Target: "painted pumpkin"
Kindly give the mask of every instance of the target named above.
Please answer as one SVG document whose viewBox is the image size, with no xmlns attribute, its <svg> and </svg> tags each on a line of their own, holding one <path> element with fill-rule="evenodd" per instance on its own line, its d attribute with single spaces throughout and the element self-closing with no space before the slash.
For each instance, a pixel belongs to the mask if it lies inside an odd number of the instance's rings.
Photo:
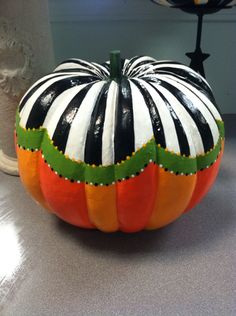
<svg viewBox="0 0 236 316">
<path fill-rule="evenodd" d="M 97 228 L 106 232 L 118 231 L 133 232 L 145 229 L 155 229 L 169 224 L 196 205 L 207 192 L 215 180 L 219 167 L 224 145 L 224 126 L 210 87 L 205 79 L 188 67 L 173 61 L 159 61 L 150 57 L 135 57 L 128 60 L 119 60 L 119 52 L 112 52 L 110 62 L 99 64 L 77 59 L 69 59 L 62 63 L 50 74 L 37 81 L 22 98 L 16 116 L 16 146 L 20 176 L 25 187 L 38 202 L 62 219 L 74 225 L 85 228 Z"/>
</svg>

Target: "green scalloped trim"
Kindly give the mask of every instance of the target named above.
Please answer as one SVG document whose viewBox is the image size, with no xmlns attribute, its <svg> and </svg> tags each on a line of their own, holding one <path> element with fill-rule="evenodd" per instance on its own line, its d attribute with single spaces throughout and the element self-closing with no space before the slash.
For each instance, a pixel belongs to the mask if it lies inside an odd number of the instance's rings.
<svg viewBox="0 0 236 316">
<path fill-rule="evenodd" d="M 33 130 L 22 128 L 19 124 L 19 115 L 17 112 L 16 119 L 16 125 L 17 141 L 19 146 L 29 150 L 42 150 L 44 158 L 50 167 L 59 174 L 65 178 L 76 181 L 87 182 L 93 184 L 110 184 L 119 180 L 134 176 L 140 172 L 146 166 L 151 162 L 157 163 L 161 167 L 165 168 L 169 171 L 179 174 L 191 174 L 208 167 L 216 160 L 221 148 L 221 141 L 224 137 L 224 123 L 221 121 L 216 121 L 220 132 L 220 137 L 217 144 L 211 151 L 204 155 L 198 156 L 194 158 L 178 155 L 157 146 L 154 139 L 152 139 L 140 149 L 134 153 L 135 154 L 121 163 L 107 166 L 92 166 L 85 163 L 72 160 L 59 152 L 50 139 L 47 132 L 44 128 Z"/>
</svg>

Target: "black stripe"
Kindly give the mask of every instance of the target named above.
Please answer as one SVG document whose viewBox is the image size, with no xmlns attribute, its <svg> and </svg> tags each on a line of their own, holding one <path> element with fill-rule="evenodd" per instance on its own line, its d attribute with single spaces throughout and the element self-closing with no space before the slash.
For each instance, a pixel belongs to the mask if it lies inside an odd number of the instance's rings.
<svg viewBox="0 0 236 316">
<path fill-rule="evenodd" d="M 194 105 L 190 99 L 181 91 L 174 86 L 164 81 L 160 80 L 159 80 L 162 87 L 166 88 L 167 90 L 173 94 L 178 101 L 182 104 L 194 121 L 198 129 L 202 139 L 204 150 L 206 152 L 213 148 L 214 144 L 213 138 L 210 127 L 209 126 L 206 120 L 202 114 Z"/>
<path fill-rule="evenodd" d="M 79 91 L 69 103 L 59 120 L 53 135 L 52 139 L 54 143 L 54 145 L 58 147 L 58 149 L 64 153 L 65 151 L 67 141 L 71 126 L 71 125 L 78 110 L 81 105 L 81 104 L 89 90 L 92 86 L 94 84 L 88 84 L 88 85 L 83 88 L 83 89 Z"/>
<path fill-rule="evenodd" d="M 67 69 L 55 70 L 54 73 L 71 73 L 73 75 L 74 71 L 76 73 L 81 73 L 90 75 L 97 79 L 98 78 L 100 78 L 95 72 L 87 69 L 79 68 L 69 68 Z"/>
<path fill-rule="evenodd" d="M 142 61 L 138 63 L 137 63 L 133 69 L 131 71 L 129 75 L 132 76 L 130 75 L 135 76 L 137 72 L 138 73 L 139 73 L 141 69 L 142 71 L 147 68 L 143 67 L 145 64 L 148 67 L 151 63 L 153 66 L 154 62 L 154 61 L 149 59 L 147 60 Z"/>
<path fill-rule="evenodd" d="M 68 78 L 66 78 L 51 84 L 38 98 L 35 102 L 32 109 L 30 113 L 26 124 L 26 128 L 39 128 L 43 123 L 47 114 L 47 113 L 55 99 L 63 92 L 68 89 L 74 86 L 79 85 L 84 83 L 88 83 L 95 80 L 90 76 L 88 78 L 87 76 L 83 77 L 79 76 L 72 76 Z"/>
<path fill-rule="evenodd" d="M 102 164 L 102 139 L 105 116 L 106 107 L 108 91 L 109 90 L 110 82 L 104 85 L 99 94 L 96 101 L 91 117 L 90 125 L 87 134 L 85 146 L 84 161 L 89 164 L 93 164 L 98 165 Z"/>
<path fill-rule="evenodd" d="M 152 66 L 163 65 L 169 64 L 176 65 L 182 65 L 181 63 L 176 61 L 170 60 L 164 60 L 162 61 L 155 61 L 152 65 Z"/>
<path fill-rule="evenodd" d="M 141 66 L 137 67 L 135 65 L 135 68 L 130 72 L 129 77 L 132 77 L 133 78 L 139 75 L 141 75 L 140 77 L 142 76 L 143 72 L 147 70 L 148 70 L 152 69 L 150 67 L 150 63 L 147 63 L 146 67 Z"/>
<path fill-rule="evenodd" d="M 139 67 L 144 65 L 152 63 L 152 64 L 156 62 L 152 59 L 149 59 L 151 58 L 147 56 L 147 59 L 142 61 L 141 61 L 135 65 L 135 67 Z M 141 58 L 145 57 L 144 55 L 143 57 L 139 57 Z"/>
<path fill-rule="evenodd" d="M 74 63 L 87 68 L 87 70 L 90 70 L 94 72 L 98 73 L 102 75 L 102 73 L 100 69 L 100 68 L 93 64 L 88 62 L 82 61 L 84 60 L 69 59 L 64 61 L 58 66 L 68 63 Z M 68 70 L 70 69 L 69 67 Z"/>
<path fill-rule="evenodd" d="M 58 77 L 65 76 L 65 74 L 54 74 L 56 75 L 49 78 L 46 78 L 46 79 L 37 84 L 36 84 L 34 88 L 30 89 L 23 99 L 22 99 L 20 104 L 19 107 L 19 112 L 20 112 L 28 100 L 34 93 L 38 88 L 39 88 L 45 83 L 50 80 Z"/>
<path fill-rule="evenodd" d="M 127 78 L 123 77 L 119 85 L 118 106 L 116 110 L 115 121 L 114 149 L 115 153 L 115 163 L 119 162 L 122 160 L 126 159 L 126 157 L 131 155 L 135 150 L 134 134 L 133 111 L 132 97 L 130 84 Z"/>
<path fill-rule="evenodd" d="M 94 68 L 97 70 L 96 66 L 95 66 L 88 62 L 82 61 L 84 60 L 79 60 L 71 58 L 72 59 L 68 59 L 62 62 L 62 64 L 61 62 L 59 66 L 67 63 L 74 63 L 82 66 L 83 67 L 87 67 L 89 69 L 94 70 Z M 69 67 L 68 69 L 70 69 Z"/>
<path fill-rule="evenodd" d="M 160 96 L 164 102 L 169 111 L 174 123 L 177 136 L 180 150 L 181 155 L 189 156 L 190 154 L 190 149 L 186 134 L 183 127 L 181 122 L 175 112 L 168 100 L 165 97 L 154 85 L 149 82 L 156 91 Z"/>
<path fill-rule="evenodd" d="M 101 64 L 103 65 L 102 66 L 106 68 L 108 71 L 109 72 L 110 71 L 110 67 L 109 62 L 105 62 Z"/>
<path fill-rule="evenodd" d="M 156 105 L 149 92 L 143 84 L 135 79 L 131 81 L 137 86 L 141 93 L 145 101 L 146 105 L 148 108 L 151 120 L 154 135 L 156 143 L 161 145 L 161 147 L 166 148 L 166 144 L 164 131 L 161 119 Z"/>
<path fill-rule="evenodd" d="M 184 82 L 177 82 L 178 84 L 182 84 L 184 87 L 190 91 L 191 91 L 191 93 L 197 97 L 201 103 L 203 103 L 206 108 L 209 112 L 213 119 L 214 121 L 215 119 L 215 118 L 212 112 L 211 113 L 211 109 L 208 106 L 201 98 L 201 97 L 192 90 L 190 86 L 190 89 L 186 84 L 184 80 L 181 80 Z M 208 95 L 205 92 L 204 94 L 204 90 L 198 88 L 198 91 L 201 92 L 209 99 Z M 217 108 L 215 104 L 214 104 L 212 100 L 210 100 L 213 105 L 213 106 Z M 174 75 L 173 75 L 172 76 L 176 78 L 178 77 Z M 170 79 L 172 80 L 175 82 L 175 80 L 174 79 Z M 188 83 L 187 79 L 186 82 Z M 220 113 L 219 110 L 218 112 Z M 167 78 L 169 79 L 171 78 Z M 192 86 L 194 86 L 193 84 Z"/>
<path fill-rule="evenodd" d="M 149 61 L 149 63 L 147 63 L 145 67 L 136 67 L 131 71 L 132 72 L 128 75 L 133 77 L 138 76 L 140 78 L 144 77 L 148 75 L 156 74 L 157 72 L 158 71 L 152 68 L 158 65 L 166 64 L 166 61 L 160 62 L 156 61 L 152 62 Z M 175 62 L 169 62 L 172 64 L 179 64 L 181 63 Z M 151 63 L 151 68 L 150 66 Z M 147 72 L 145 71 L 148 70 Z"/>
<path fill-rule="evenodd" d="M 212 92 L 210 88 L 201 77 L 200 75 L 194 73 L 194 72 L 180 68 L 168 67 L 163 67 L 155 70 L 156 75 L 157 74 L 164 75 L 172 75 L 187 82 L 192 85 L 203 93 L 210 99 L 212 103 L 216 103 Z"/>
<path fill-rule="evenodd" d="M 98 69 L 99 69 L 99 70 L 103 76 L 107 77 L 109 74 L 109 70 L 108 72 L 105 66 L 104 68 L 104 66 L 97 63 L 98 64 L 92 63 L 94 66 L 95 67 Z"/>
<path fill-rule="evenodd" d="M 125 66 L 124 69 L 125 75 L 129 70 L 129 69 L 135 61 L 141 57 L 143 56 L 136 56 L 132 58 L 131 58 Z"/>
</svg>

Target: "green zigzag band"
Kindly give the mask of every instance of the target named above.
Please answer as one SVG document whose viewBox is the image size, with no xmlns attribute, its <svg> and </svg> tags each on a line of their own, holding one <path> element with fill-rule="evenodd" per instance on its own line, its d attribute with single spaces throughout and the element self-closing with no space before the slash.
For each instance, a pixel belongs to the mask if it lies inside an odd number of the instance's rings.
<svg viewBox="0 0 236 316">
<path fill-rule="evenodd" d="M 156 163 L 160 166 L 167 169 L 172 172 L 182 174 L 191 174 L 208 167 L 216 160 L 221 148 L 221 141 L 224 137 L 224 125 L 222 121 L 216 121 L 220 132 L 220 138 L 214 149 L 204 155 L 193 158 L 181 156 L 170 152 L 162 148 L 157 146 L 154 139 L 150 140 L 146 145 L 139 150 L 131 157 L 122 163 L 108 166 L 98 166 L 94 167 L 83 162 L 74 161 L 66 157 L 56 149 L 48 135 L 47 131 L 43 128 L 34 130 L 26 130 L 19 125 L 19 115 L 17 112 L 16 125 L 17 140 L 18 145 L 26 149 L 38 150 L 42 150 L 45 159 L 50 166 L 59 174 L 66 178 L 89 183 L 110 184 L 116 181 L 135 175 L 139 172 L 152 161 Z"/>
</svg>

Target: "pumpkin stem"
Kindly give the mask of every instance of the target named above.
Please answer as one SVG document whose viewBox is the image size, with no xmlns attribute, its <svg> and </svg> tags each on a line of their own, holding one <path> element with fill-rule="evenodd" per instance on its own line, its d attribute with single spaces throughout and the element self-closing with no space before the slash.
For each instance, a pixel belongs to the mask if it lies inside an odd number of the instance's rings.
<svg viewBox="0 0 236 316">
<path fill-rule="evenodd" d="M 113 80 L 119 81 L 121 79 L 122 75 L 121 68 L 121 64 L 120 51 L 118 50 L 114 50 L 110 52 L 110 79 Z"/>
</svg>

